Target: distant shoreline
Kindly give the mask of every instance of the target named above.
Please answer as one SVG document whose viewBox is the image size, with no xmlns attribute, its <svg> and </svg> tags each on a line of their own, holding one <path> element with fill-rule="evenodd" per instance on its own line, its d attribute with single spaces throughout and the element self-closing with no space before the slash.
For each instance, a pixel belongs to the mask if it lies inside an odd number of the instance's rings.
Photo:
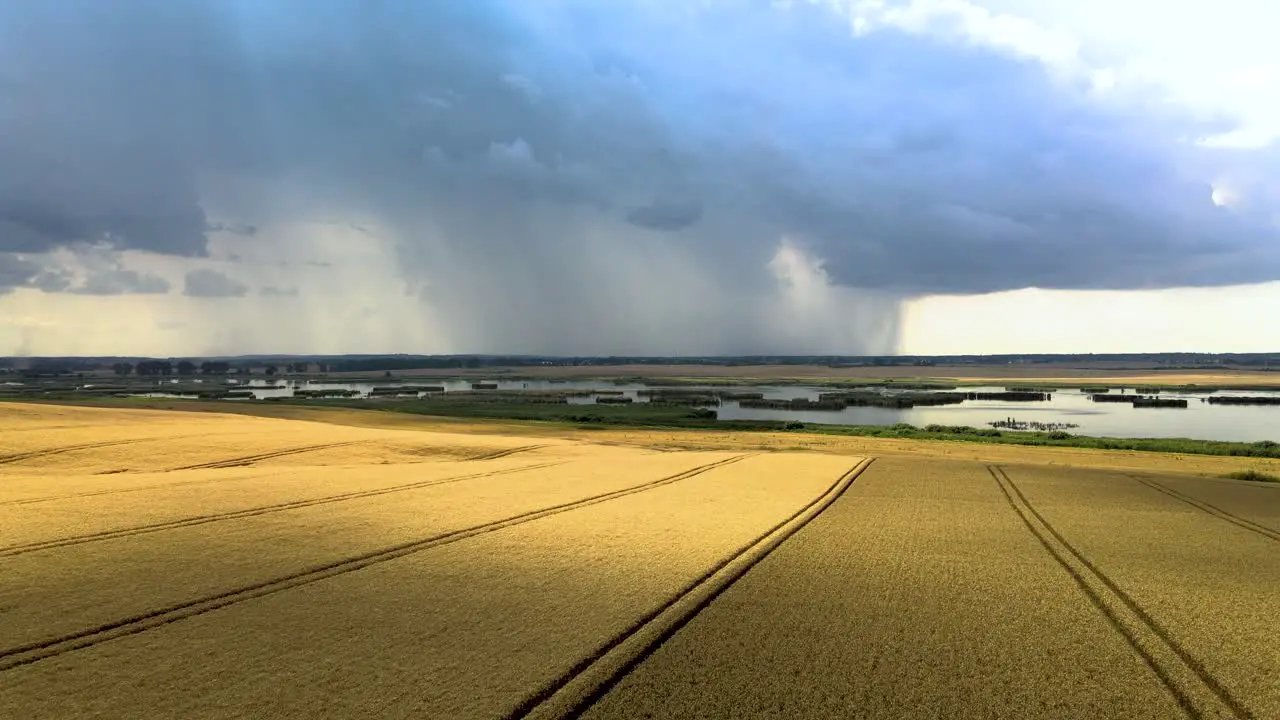
<svg viewBox="0 0 1280 720">
<path fill-rule="evenodd" d="M 10 398 L 15 402 L 95 407 L 216 412 L 267 417 L 306 419 L 306 415 L 348 411 L 377 413 L 479 423 L 495 423 L 585 431 L 618 430 L 690 432 L 764 433 L 780 435 L 814 435 L 906 440 L 931 442 L 944 441 L 995 445 L 1061 448 L 1227 457 L 1265 463 L 1272 472 L 1280 453 L 1280 443 L 1266 441 L 1249 443 L 1178 438 L 1112 438 L 1053 432 L 999 431 L 961 426 L 916 427 L 905 423 L 890 425 L 827 425 L 763 421 L 709 420 L 682 416 L 668 408 L 658 412 L 639 406 L 607 406 L 593 411 L 601 416 L 594 420 L 575 419 L 564 414 L 575 406 L 557 406 L 493 403 L 459 404 L 405 400 L 374 404 L 361 400 L 303 400 L 238 402 L 155 398 L 105 398 L 89 400 Z"/>
<path fill-rule="evenodd" d="M 453 368 L 390 370 L 391 379 L 437 378 L 572 379 L 576 380 L 655 379 L 696 383 L 701 380 L 736 381 L 743 383 L 795 384 L 847 380 L 902 380 L 949 382 L 968 384 L 1017 382 L 1023 384 L 1074 386 L 1083 380 L 1104 380 L 1113 384 L 1140 385 L 1199 385 L 1230 389 L 1238 387 L 1280 387 L 1280 372 L 1241 370 L 1155 370 L 1149 367 L 1114 367 L 1115 363 L 1096 363 L 1097 367 L 1082 367 L 1078 364 L 1064 364 L 849 367 L 830 367 L 814 365 L 743 365 L 739 366 L 689 365 L 548 366 L 496 367 L 468 369 Z M 386 380 L 385 373 L 352 371 L 324 375 L 334 381 L 360 377 Z"/>
</svg>

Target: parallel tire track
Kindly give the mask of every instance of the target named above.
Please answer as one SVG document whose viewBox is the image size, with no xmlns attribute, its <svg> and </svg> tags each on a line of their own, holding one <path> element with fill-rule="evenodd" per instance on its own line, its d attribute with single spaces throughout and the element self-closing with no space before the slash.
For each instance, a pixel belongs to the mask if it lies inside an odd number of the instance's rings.
<svg viewBox="0 0 1280 720">
<path fill-rule="evenodd" d="M 252 479 L 262 477 L 262 474 L 230 478 L 223 477 L 215 478 L 204 478 L 193 480 L 179 481 L 128 488 L 115 488 L 53 496 L 43 496 L 11 500 L 0 502 L 0 506 L 23 505 L 107 495 L 167 489 L 167 488 L 215 482 L 231 481 Z"/>
<path fill-rule="evenodd" d="M 161 489 L 221 481 L 229 478 L 203 478 L 202 479 L 162 483 L 131 488 L 115 488 L 87 492 L 0 501 L 0 506 L 33 504 L 46 502 Z M 501 458 L 517 453 L 546 447 L 546 445 L 531 445 L 467 459 L 465 460 L 489 460 Z M 212 467 L 222 468 L 244 466 L 268 457 L 258 455 L 251 458 L 240 458 L 218 461 Z M 267 455 L 269 457 L 277 457 L 344 445 L 362 441 L 296 448 Z M 178 468 L 161 472 L 173 472 L 177 470 L 194 468 Z M 232 480 L 241 480 L 250 478 L 230 478 Z M 212 465 L 206 464 L 203 468 L 208 469 Z"/>
<path fill-rule="evenodd" d="M 0 651 L 0 672 L 103 643 L 116 638 L 136 634 L 225 607 L 344 574 L 423 551 L 543 518 L 665 486 L 735 463 L 749 456 L 745 454 L 691 468 L 683 472 L 634 486 L 511 516 L 503 519 L 440 534 L 313 567 L 284 576 L 106 623 L 80 631 Z"/>
<path fill-rule="evenodd" d="M 0 465 L 18 462 L 25 460 L 46 457 L 70 452 L 161 440 L 176 439 L 171 437 L 159 437 L 157 438 L 139 438 L 79 444 L 24 452 L 0 456 Z"/>
<path fill-rule="evenodd" d="M 267 514 L 424 488 L 468 480 L 550 467 L 562 463 L 558 461 L 528 465 L 507 469 L 440 478 L 362 491 L 356 491 L 323 497 L 178 519 L 164 522 L 10 546 L 0 548 L 0 557 L 14 556 L 37 551 L 103 541 L 221 521 L 239 519 Z"/>
<path fill-rule="evenodd" d="M 1274 541 L 1280 541 L 1280 531 L 1259 524 L 1241 517 L 1207 502 L 1195 498 L 1153 480 L 1129 474 L 1130 478 L 1159 492 L 1190 505 L 1212 516 L 1225 521 Z"/>
<path fill-rule="evenodd" d="M 504 720 L 534 718 L 538 720 L 578 718 L 719 596 L 784 542 L 808 524 L 839 498 L 875 458 L 867 458 L 839 477 L 826 491 L 707 571 L 660 606 L 611 639 L 560 677 L 527 699 L 506 715 Z"/>
<path fill-rule="evenodd" d="M 1187 717 L 1193 720 L 1222 717 L 1234 717 L 1240 720 L 1256 720 L 1256 716 L 1193 656 L 1161 625 L 1131 597 L 1058 532 L 1030 502 L 1002 468 L 992 465 L 988 469 L 1013 509 L 1048 553 L 1067 572 L 1090 601 L 1143 660 L 1173 697 Z"/>
<path fill-rule="evenodd" d="M 366 441 L 358 440 L 297 447 L 281 450 L 262 453 L 185 466 L 170 468 L 165 472 L 174 472 L 188 470 L 227 468 L 246 466 L 264 460 L 334 448 L 350 446 Z"/>
<path fill-rule="evenodd" d="M 465 459 L 468 461 L 484 461 L 504 458 L 514 454 L 541 449 L 547 446 L 544 444 L 531 445 L 516 447 L 488 453 L 472 457 Z"/>
</svg>

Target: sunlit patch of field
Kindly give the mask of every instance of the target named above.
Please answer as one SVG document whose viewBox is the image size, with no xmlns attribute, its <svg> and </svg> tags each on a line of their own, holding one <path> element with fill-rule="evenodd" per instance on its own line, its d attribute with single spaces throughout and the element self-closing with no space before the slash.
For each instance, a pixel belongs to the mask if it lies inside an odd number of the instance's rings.
<svg viewBox="0 0 1280 720">
<path fill-rule="evenodd" d="M 1002 462 L 976 462 L 891 447 L 892 452 L 851 452 L 846 444 L 781 454 L 724 433 L 578 433 L 470 433 L 464 424 L 344 424 L 223 414 L 0 404 L 0 717 L 444 717 L 783 717 L 1280 718 L 1280 695 L 1270 672 L 1280 661 L 1269 634 L 1280 611 L 1279 488 L 1129 468 L 1084 470 L 1049 464 L 1062 457 L 1026 447 Z"/>
<path fill-rule="evenodd" d="M 527 438 L 440 432 L 425 437 L 422 433 L 226 414 L 184 413 L 178 414 L 132 409 L 90 408 L 6 403 L 0 410 L 0 477 L 49 475 L 60 478 L 105 474 L 190 470 L 210 467 L 318 465 L 358 465 L 406 463 L 427 459 L 488 459 L 511 453 L 548 446 L 565 447 L 573 444 L 563 439 L 545 439 L 532 442 Z"/>
</svg>

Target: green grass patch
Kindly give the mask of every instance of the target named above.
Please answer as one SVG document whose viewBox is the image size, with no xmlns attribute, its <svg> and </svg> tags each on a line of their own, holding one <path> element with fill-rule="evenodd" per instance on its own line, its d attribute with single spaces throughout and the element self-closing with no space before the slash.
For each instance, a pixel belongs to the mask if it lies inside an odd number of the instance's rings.
<svg viewBox="0 0 1280 720">
<path fill-rule="evenodd" d="M 941 429 L 931 427 L 912 429 L 903 423 L 889 426 L 807 426 L 806 431 L 825 434 L 907 438 L 927 440 L 943 440 L 1032 446 L 1063 447 L 1223 456 L 1280 458 L 1280 444 L 1268 441 L 1250 443 L 1203 440 L 1184 438 L 1113 438 L 1078 435 L 1062 432 L 999 431 L 992 429 L 951 426 Z"/>
</svg>

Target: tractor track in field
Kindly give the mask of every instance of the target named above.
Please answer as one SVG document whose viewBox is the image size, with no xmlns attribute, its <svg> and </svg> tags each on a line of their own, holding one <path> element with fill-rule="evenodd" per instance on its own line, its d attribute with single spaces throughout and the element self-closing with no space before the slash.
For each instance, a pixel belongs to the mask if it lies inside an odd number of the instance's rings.
<svg viewBox="0 0 1280 720">
<path fill-rule="evenodd" d="M 6 506 L 23 505 L 117 494 L 157 490 L 199 484 L 253 479 L 264 477 L 263 475 L 250 475 L 233 478 L 204 478 L 193 480 L 179 481 L 128 488 L 116 488 L 52 496 L 42 496 L 16 499 L 0 502 L 0 506 Z"/>
<path fill-rule="evenodd" d="M 240 478 L 207 478 L 156 484 L 131 488 L 118 488 L 60 495 L 55 495 L 0 501 L 0 506 L 23 505 L 55 501 L 170 488 L 231 480 L 244 480 L 262 476 L 248 476 Z M 159 472 L 172 472 L 183 469 L 205 469 L 248 466 L 258 460 L 289 455 L 369 441 L 356 441 L 351 442 L 301 448 L 295 448 L 271 454 L 267 458 L 262 455 L 252 456 L 253 460 L 247 462 L 245 457 L 224 460 L 194 468 L 184 468 L 165 470 Z M 517 453 L 530 451 L 547 447 L 546 445 L 529 445 L 505 450 L 476 457 L 464 458 L 460 461 L 490 460 L 504 458 Z M 130 472 L 126 470 L 98 472 L 98 475 Z"/>
<path fill-rule="evenodd" d="M 843 495 L 848 488 L 876 459 L 869 456 L 841 475 L 822 493 L 792 514 L 737 550 L 686 586 L 660 606 L 608 641 L 561 676 L 526 699 L 504 716 L 504 720 L 533 719 L 537 720 L 578 718 L 732 585 L 792 536 L 801 530 Z"/>
<path fill-rule="evenodd" d="M 1165 628 L 1107 575 L 1067 540 L 1029 501 L 1002 467 L 988 464 L 988 470 L 1011 507 L 1049 555 L 1065 570 L 1091 603 L 1140 657 L 1174 699 L 1186 716 L 1192 720 L 1225 717 L 1233 717 L 1239 720 L 1258 720 L 1256 716 Z"/>
<path fill-rule="evenodd" d="M 47 457 L 71 452 L 162 440 L 179 439 L 175 437 L 167 437 L 138 438 L 78 444 L 23 452 L 6 455 L 0 455 L 0 465 L 16 463 L 26 460 Z"/>
<path fill-rule="evenodd" d="M 745 459 L 751 454 L 740 454 L 637 485 L 507 517 L 502 519 L 436 535 L 316 566 L 283 576 L 197 599 L 149 611 L 57 637 L 0 650 L 0 672 L 97 645 L 121 637 L 136 634 L 239 603 L 345 574 L 427 550 L 547 517 L 643 492 L 691 478 Z"/>
<path fill-rule="evenodd" d="M 548 446 L 544 444 L 536 444 L 505 449 L 475 456 L 467 458 L 463 461 L 484 461 L 498 459 L 508 457 L 515 454 L 541 449 Z"/>
<path fill-rule="evenodd" d="M 260 461 L 335 448 L 350 446 L 370 441 L 364 440 L 357 440 L 296 447 L 273 451 L 178 467 L 170 468 L 161 472 L 174 472 L 190 470 L 229 468 L 248 466 Z"/>
<path fill-rule="evenodd" d="M 9 546 L 0 548 L 0 557 L 9 557 L 38 551 L 116 539 L 215 522 L 253 517 L 273 513 L 426 488 L 463 481 L 544 468 L 562 464 L 561 460 L 498 470 L 454 476 L 342 494 L 190 517 L 158 523 Z"/>
<path fill-rule="evenodd" d="M 1268 527 L 1241 517 L 1205 501 L 1201 500 L 1152 480 L 1129 474 L 1130 478 L 1163 494 L 1187 504 L 1207 514 L 1274 541 L 1280 542 L 1280 531 Z"/>
</svg>

